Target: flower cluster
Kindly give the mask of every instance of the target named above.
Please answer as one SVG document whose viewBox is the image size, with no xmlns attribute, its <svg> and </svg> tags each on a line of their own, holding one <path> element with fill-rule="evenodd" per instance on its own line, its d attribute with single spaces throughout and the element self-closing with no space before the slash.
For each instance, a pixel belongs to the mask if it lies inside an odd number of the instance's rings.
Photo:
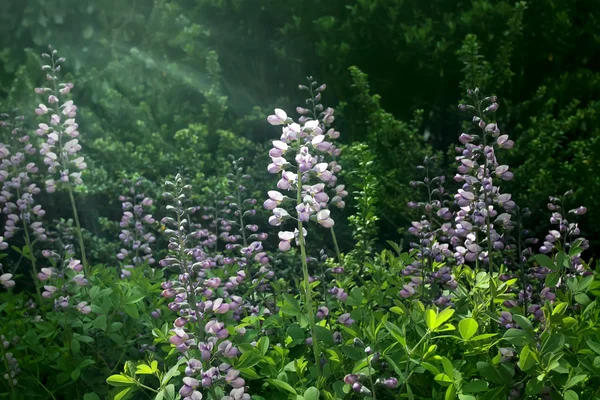
<svg viewBox="0 0 600 400">
<path fill-rule="evenodd" d="M 42 255 L 51 265 L 51 267 L 43 267 L 37 275 L 38 280 L 42 282 L 43 288 L 42 297 L 46 299 L 54 299 L 54 311 L 65 311 L 69 309 L 73 309 L 80 313 L 85 315 L 91 313 L 91 307 L 87 301 L 74 301 L 81 289 L 88 286 L 89 282 L 85 275 L 83 265 L 80 260 L 74 258 L 74 253 L 73 246 L 69 244 L 63 247 L 62 251 L 43 250 Z"/>
<path fill-rule="evenodd" d="M 568 191 L 562 197 L 550 196 L 547 207 L 551 211 L 550 224 L 557 225 L 556 229 L 551 229 L 545 237 L 539 249 L 540 257 L 535 259 L 542 264 L 531 267 L 526 277 L 526 282 L 524 286 L 518 293 L 517 300 L 505 300 L 504 305 L 508 308 L 522 306 L 539 321 L 544 321 L 544 315 L 542 307 L 545 302 L 553 303 L 557 297 L 555 291 L 560 288 L 564 288 L 568 278 L 580 275 L 588 276 L 592 272 L 585 269 L 581 257 L 582 252 L 589 248 L 589 242 L 580 236 L 580 230 L 577 223 L 569 222 L 569 215 L 584 215 L 588 210 L 582 206 L 566 211 L 564 204 L 567 198 L 572 195 L 573 191 Z M 570 256 L 568 260 L 557 260 L 556 265 L 552 259 L 546 256 L 561 250 Z M 528 248 L 524 254 L 531 255 L 532 251 Z"/>
<path fill-rule="evenodd" d="M 243 310 L 247 305 L 242 298 L 232 293 L 248 278 L 242 267 L 242 258 L 219 255 L 212 255 L 198 244 L 199 240 L 207 237 L 201 225 L 192 222 L 192 216 L 199 208 L 188 205 L 191 185 L 184 185 L 182 177 L 178 175 L 173 182 L 166 182 L 170 191 L 164 194 L 165 199 L 172 203 L 167 209 L 174 213 L 174 217 L 166 217 L 161 222 L 168 227 L 164 233 L 169 236 L 169 255 L 159 262 L 161 266 L 174 268 L 178 271 L 177 279 L 167 281 L 162 284 L 163 296 L 172 300 L 167 307 L 178 314 L 170 341 L 187 360 L 186 377 L 179 393 L 186 399 L 202 399 L 201 388 L 212 390 L 214 385 L 229 385 L 231 389 L 230 398 L 249 398 L 244 389 L 245 381 L 239 376 L 239 372 L 231 367 L 230 360 L 238 356 L 239 351 L 229 339 L 230 333 L 226 326 L 228 319 L 239 320 Z M 222 224 L 221 229 L 228 234 L 224 236 L 229 245 L 235 243 L 230 234 L 232 223 L 229 221 Z M 240 228 L 245 229 L 242 218 Z"/>
<path fill-rule="evenodd" d="M 320 102 L 322 92 L 326 89 L 325 85 L 317 86 L 317 82 L 311 82 L 309 86 L 299 86 L 310 93 L 307 103 L 311 108 L 298 107 L 297 111 L 301 116 L 296 123 L 288 117 L 286 112 L 277 108 L 274 115 L 270 115 L 267 119 L 271 125 L 283 125 L 282 134 L 279 140 L 273 141 L 273 148 L 268 152 L 272 162 L 267 167 L 268 172 L 281 176 L 276 186 L 282 191 L 295 191 L 295 209 L 292 215 L 283 207 L 283 203 L 292 200 L 280 192 L 273 190 L 268 192 L 268 197 L 263 206 L 274 213 L 268 222 L 274 226 L 280 226 L 286 219 L 293 218 L 300 222 L 307 222 L 313 220 L 324 227 L 329 228 L 334 225 L 330 209 L 332 205 L 342 208 L 345 206 L 343 199 L 347 194 L 343 185 L 337 185 L 337 174 L 342 168 L 336 161 L 326 161 L 330 158 L 338 156 L 341 150 L 331 142 L 339 137 L 339 132 L 329 126 L 334 122 L 334 110 L 330 108 L 325 109 Z M 301 227 L 292 231 L 279 231 L 279 250 L 284 251 L 290 250 L 293 239 L 297 241 Z M 301 233 L 306 237 L 306 230 Z"/>
<path fill-rule="evenodd" d="M 72 100 L 67 100 L 67 96 L 74 87 L 73 83 L 61 83 L 58 76 L 65 59 L 57 57 L 57 51 L 51 49 L 51 54 L 43 53 L 42 57 L 48 60 L 49 64 L 43 65 L 42 69 L 46 74 L 46 78 L 50 83 L 49 87 L 40 87 L 35 89 L 36 94 L 42 94 L 47 96 L 44 102 L 39 104 L 35 111 L 37 115 L 42 116 L 49 115 L 48 121 L 39 124 L 35 134 L 41 137 L 45 137 L 46 141 L 40 149 L 40 154 L 44 156 L 44 163 L 48 168 L 48 173 L 56 177 L 46 180 L 46 190 L 50 193 L 54 192 L 59 184 L 71 184 L 78 185 L 82 184 L 81 173 L 87 166 L 83 157 L 76 154 L 82 149 L 78 139 L 79 135 L 78 126 L 75 119 L 77 114 L 77 107 Z"/>
<path fill-rule="evenodd" d="M 450 268 L 446 266 L 436 269 L 435 265 L 447 258 L 451 258 L 453 254 L 449 248 L 447 235 L 452 229 L 452 222 L 453 214 L 450 210 L 444 186 L 445 176 L 430 176 L 435 161 L 434 157 L 425 157 L 423 165 L 416 167 L 425 172 L 424 180 L 411 182 L 411 186 L 417 188 L 425 188 L 427 193 L 427 202 L 411 202 L 407 205 L 413 209 L 417 209 L 423 212 L 419 221 L 413 221 L 408 232 L 417 238 L 419 242 L 411 242 L 409 246 L 417 250 L 414 261 L 403 269 L 402 274 L 410 278 L 409 282 L 405 284 L 398 294 L 406 300 L 421 291 L 421 296 L 426 298 L 425 285 L 429 285 L 431 291 L 430 295 L 435 304 L 442 306 L 451 306 L 449 295 L 443 295 L 443 289 L 455 289 L 458 285 L 451 273 Z"/>
<path fill-rule="evenodd" d="M 0 343 L 3 347 L 2 355 L 4 353 L 4 364 L 8 366 L 8 370 L 3 377 L 9 382 L 9 386 L 13 387 L 17 385 L 18 382 L 16 378 L 21 371 L 18 364 L 18 360 L 14 356 L 12 352 L 6 352 L 6 350 L 10 348 L 11 345 L 19 344 L 20 338 L 16 335 L 10 342 L 4 335 L 0 335 Z"/>
<path fill-rule="evenodd" d="M 156 241 L 152 228 L 156 221 L 152 216 L 151 212 L 152 210 L 153 200 L 142 193 L 138 191 L 143 182 L 140 178 L 134 182 L 125 179 L 123 183 L 130 185 L 129 194 L 120 196 L 119 199 L 122 203 L 123 215 L 120 224 L 121 231 L 119 238 L 122 242 L 124 246 L 116 256 L 124 265 L 121 271 L 121 279 L 131 275 L 131 269 L 137 266 L 146 264 L 150 265 L 154 264 L 155 260 L 152 256 L 151 244 Z"/>
<path fill-rule="evenodd" d="M 225 197 L 227 203 L 224 209 L 224 216 L 220 221 L 223 229 L 227 229 L 219 237 L 226 242 L 225 250 L 236 252 L 235 259 L 245 275 L 252 278 L 252 286 L 261 293 L 268 289 L 268 280 L 273 279 L 275 275 L 269 264 L 270 259 L 263 247 L 263 243 L 268 237 L 267 233 L 259 231 L 259 225 L 252 223 L 248 223 L 247 219 L 256 216 L 257 199 L 246 196 L 248 189 L 246 184 L 251 178 L 249 174 L 244 174 L 244 170 L 241 166 L 243 159 L 236 159 L 230 156 L 234 172 L 227 175 L 228 183 L 232 194 Z M 233 236 L 230 232 L 233 227 L 237 228 L 238 234 Z M 249 268 L 254 265 L 258 268 Z"/>
<path fill-rule="evenodd" d="M 0 143 L 0 180 L 2 187 L 0 194 L 0 202 L 1 210 L 7 217 L 5 225 L 4 238 L 9 240 L 20 230 L 24 229 L 24 236 L 31 241 L 35 239 L 42 241 L 46 240 L 46 233 L 41 220 L 45 213 L 41 205 L 35 203 L 34 196 L 39 194 L 40 190 L 32 180 L 31 175 L 37 173 L 38 169 L 35 163 L 31 158 L 37 151 L 31 143 L 30 137 L 22 128 L 23 116 L 16 116 L 11 120 L 8 114 L 0 114 L 0 128 L 7 128 L 10 132 L 11 143 L 7 144 Z M 30 233 L 34 238 L 29 238 Z"/>
<path fill-rule="evenodd" d="M 472 121 L 479 129 L 479 134 L 461 133 L 459 140 L 464 146 L 455 148 L 459 156 L 455 157 L 459 165 L 454 180 L 463 184 L 454 197 L 456 204 L 459 208 L 454 219 L 455 227 L 450 241 L 454 248 L 454 255 L 458 264 L 469 262 L 475 262 L 489 265 L 492 269 L 492 253 L 504 249 L 506 241 L 499 229 L 509 230 L 513 228 L 510 213 L 516 206 L 510 195 L 501 193 L 499 183 L 514 178 L 508 166 L 499 164 L 496 155 L 497 149 L 510 149 L 515 144 L 506 134 L 502 134 L 496 123 L 486 121 L 499 107 L 495 96 L 480 98 L 479 89 L 467 91 L 474 104 L 460 104 L 459 110 L 474 113 Z"/>
</svg>

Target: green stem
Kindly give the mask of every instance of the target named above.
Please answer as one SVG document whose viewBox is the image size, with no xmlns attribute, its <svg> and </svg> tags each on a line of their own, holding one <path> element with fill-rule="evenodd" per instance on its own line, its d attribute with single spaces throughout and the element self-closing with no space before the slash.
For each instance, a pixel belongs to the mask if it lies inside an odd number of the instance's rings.
<svg viewBox="0 0 600 400">
<path fill-rule="evenodd" d="M 90 275 L 89 267 L 87 261 L 81 228 L 78 213 L 74 196 L 71 184 L 69 184 L 68 187 L 69 195 L 73 213 L 74 219 L 76 226 L 77 230 L 77 234 L 82 260 L 81 259 L 86 275 L 89 279 Z"/>
<path fill-rule="evenodd" d="M 33 243 L 30 238 L 29 231 L 27 224 L 24 218 L 21 218 L 22 223 L 25 236 L 25 241 L 31 257 L 30 261 L 32 265 L 32 274 L 33 280 L 38 298 L 40 306 L 43 302 L 40 289 L 37 278 L 38 271 L 36 263 L 36 259 L 34 254 L 34 250 Z M 20 200 L 21 196 L 20 188 L 17 188 L 17 196 Z M 28 210 L 29 212 L 32 210 Z"/>
<path fill-rule="evenodd" d="M 375 388 L 372 377 L 373 373 L 371 371 L 371 362 L 373 357 L 372 355 L 370 360 L 368 356 L 367 359 L 369 375 L 369 380 L 371 387 L 371 391 L 373 400 L 376 400 Z"/>
<path fill-rule="evenodd" d="M 340 250 L 338 244 L 336 236 L 333 225 L 330 229 L 331 234 L 334 245 L 335 250 L 338 261 L 343 268 L 343 261 Z"/>
<path fill-rule="evenodd" d="M 197 300 L 195 292 L 193 274 L 192 268 L 188 268 L 188 260 L 185 251 L 185 241 L 181 227 L 182 227 L 183 205 L 181 205 L 179 210 L 177 210 L 177 224 L 178 234 L 179 256 L 180 267 L 188 274 L 188 280 L 189 284 L 188 295 L 191 308 L 199 315 L 197 308 Z M 201 327 L 200 320 L 196 320 L 196 324 L 198 339 L 202 340 L 204 336 L 204 333 Z M 177 201 L 181 203 L 181 200 Z M 188 223 L 190 221 L 188 217 Z"/>
<path fill-rule="evenodd" d="M 155 393 L 158 393 L 158 390 L 155 389 L 143 384 L 138 381 L 136 381 L 136 383 L 138 386 L 151 391 Z"/>
<path fill-rule="evenodd" d="M 413 348 L 413 349 L 407 352 L 407 362 L 404 373 L 402 378 L 403 382 L 400 388 L 399 393 L 403 393 L 402 392 L 409 379 L 410 375 L 408 376 L 407 376 L 410 364 L 410 360 L 412 355 L 416 349 L 420 346 L 422 342 L 426 339 L 429 334 L 429 332 L 427 332 L 417 343 Z M 408 348 L 405 349 L 408 350 Z M 411 374 L 412 376 L 412 371 Z"/>
<path fill-rule="evenodd" d="M 311 330 L 313 353 L 314 351 L 315 364 L 317 371 L 317 376 L 320 376 L 320 350 L 316 334 L 316 328 L 315 317 L 312 302 L 312 294 L 310 288 L 310 286 L 306 252 L 303 231 L 303 226 L 302 221 L 298 218 L 298 236 L 301 252 L 301 260 L 302 264 L 304 281 L 305 307 L 309 320 Z M 302 173 L 298 167 L 297 202 L 298 205 L 302 204 Z"/>
<path fill-rule="evenodd" d="M 38 378 L 32 375 L 32 376 L 45 391 L 49 394 L 52 399 L 52 400 L 56 400 L 56 399 L 51 391 L 47 388 L 46 387 Z"/>
<path fill-rule="evenodd" d="M 248 247 L 247 241 L 244 223 L 243 218 L 243 211 L 240 188 L 241 184 L 238 179 L 237 188 L 237 199 L 238 203 L 239 218 L 240 230 L 242 234 L 243 243 L 244 247 Z"/>
<path fill-rule="evenodd" d="M 495 303 L 497 286 L 494 278 L 493 259 L 493 250 L 491 238 L 491 225 L 492 225 L 489 214 L 488 206 L 488 194 L 484 187 L 484 202 L 486 209 L 486 214 L 485 218 L 486 224 L 486 237 L 488 256 L 488 264 L 490 279 L 490 310 L 494 315 L 496 312 L 496 308 Z M 484 151 L 487 145 L 487 133 L 484 128 L 481 128 L 482 132 L 483 145 Z M 484 171 L 485 176 L 488 177 L 488 160 L 485 154 L 483 154 L 484 160 L 485 160 Z M 481 103 L 478 103 L 478 114 L 482 120 L 483 118 L 483 113 L 481 110 Z M 496 332 L 497 328 L 496 324 L 492 323 L 492 332 Z"/>
</svg>

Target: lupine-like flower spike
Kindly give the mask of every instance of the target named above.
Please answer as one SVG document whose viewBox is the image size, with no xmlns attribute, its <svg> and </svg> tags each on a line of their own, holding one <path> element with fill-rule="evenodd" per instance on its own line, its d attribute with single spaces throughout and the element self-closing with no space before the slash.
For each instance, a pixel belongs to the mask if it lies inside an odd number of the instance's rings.
<svg viewBox="0 0 600 400">
<path fill-rule="evenodd" d="M 0 143 L 0 182 L 2 182 L 2 189 L 0 195 L 0 203 L 3 212 L 8 217 L 5 226 L 4 238 L 8 239 L 13 237 L 20 229 L 19 225 L 26 224 L 33 236 L 42 241 L 46 239 L 45 231 L 40 220 L 46 213 L 40 205 L 35 205 L 34 196 L 40 193 L 40 189 L 32 181 L 30 175 L 37 173 L 38 169 L 30 156 L 37 152 L 30 142 L 30 137 L 24 131 L 22 127 L 23 116 L 16 116 L 12 121 L 0 119 L 0 129 L 9 129 L 12 142 L 8 144 Z M 11 118 L 6 114 L 1 114 L 0 118 Z"/>
<path fill-rule="evenodd" d="M 35 89 L 36 93 L 47 96 L 35 111 L 37 115 L 48 117 L 47 121 L 39 124 L 35 134 L 46 139 L 39 153 L 44 156 L 44 163 L 52 177 L 46 181 L 46 190 L 50 193 L 54 192 L 60 185 L 67 184 L 82 185 L 81 173 L 87 166 L 83 157 L 77 154 L 82 150 L 78 139 L 79 135 L 78 124 L 76 123 L 77 107 L 72 100 L 68 100 L 68 95 L 75 85 L 71 83 L 65 83 L 59 82 L 59 73 L 65 58 L 58 58 L 56 50 L 52 50 L 50 54 L 45 53 L 41 56 L 49 62 L 42 67 L 50 87 L 40 87 Z"/>
<path fill-rule="evenodd" d="M 186 375 L 179 393 L 184 399 L 202 399 L 201 389 L 211 389 L 214 385 L 230 386 L 236 398 L 247 398 L 244 388 L 245 381 L 239 376 L 239 372 L 226 363 L 217 363 L 221 358 L 231 359 L 238 356 L 239 351 L 228 338 L 230 334 L 226 326 L 227 314 L 238 315 L 243 303 L 242 298 L 228 293 L 233 290 L 246 278 L 242 270 L 226 281 L 213 275 L 212 271 L 231 266 L 238 269 L 235 258 L 212 256 L 198 245 L 198 241 L 205 237 L 202 226 L 192 221 L 192 216 L 199 209 L 189 204 L 191 186 L 184 184 L 182 177 L 178 175 L 173 182 L 167 182 L 168 191 L 162 196 L 172 204 L 167 207 L 175 216 L 163 218 L 162 223 L 168 228 L 164 231 L 169 237 L 169 255 L 159 262 L 161 266 L 173 268 L 178 271 L 177 279 L 162 283 L 163 296 L 173 300 L 169 305 L 169 309 L 178 313 L 178 317 L 174 322 L 173 334 L 170 339 L 171 344 L 187 359 Z"/>
<path fill-rule="evenodd" d="M 223 218 L 223 226 L 236 227 L 239 235 L 224 235 L 229 241 L 226 245 L 226 250 L 235 250 L 239 252 L 236 256 L 237 264 L 244 269 L 247 276 L 252 278 L 252 285 L 261 293 L 268 289 L 267 280 L 274 278 L 274 272 L 270 269 L 268 257 L 264 251 L 262 242 L 268 238 L 267 233 L 259 232 L 259 225 L 246 222 L 256 215 L 257 200 L 253 198 L 246 198 L 247 185 L 252 176 L 245 174 L 242 166 L 243 158 L 237 159 L 230 155 L 234 172 L 227 175 L 228 181 L 232 195 L 227 196 L 227 210 L 234 211 L 224 214 L 231 216 L 230 219 Z M 258 271 L 249 267 L 258 265 Z M 241 244 L 235 243 L 241 240 Z"/>
<path fill-rule="evenodd" d="M 50 179 L 46 180 L 46 189 L 48 193 L 56 192 L 57 187 L 65 187 L 69 193 L 74 220 L 76 225 L 81 259 L 87 272 L 88 268 L 86 254 L 78 213 L 73 192 L 74 186 L 83 184 L 81 177 L 81 171 L 87 168 L 84 158 L 78 154 L 80 150 L 78 124 L 76 123 L 77 107 L 72 100 L 68 100 L 68 96 L 74 85 L 70 83 L 59 83 L 59 74 L 65 59 L 57 57 L 57 51 L 50 46 L 51 54 L 43 53 L 41 57 L 49 63 L 41 67 L 46 74 L 46 78 L 49 83 L 48 87 L 35 88 L 35 92 L 48 97 L 41 103 L 35 111 L 37 115 L 46 117 L 46 121 L 38 125 L 37 135 L 45 138 L 46 142 L 41 145 L 40 154 L 44 156 L 44 162 L 47 166 Z"/>
<path fill-rule="evenodd" d="M 332 142 L 339 137 L 339 133 L 329 126 L 334 122 L 334 110 L 330 108 L 325 109 L 320 102 L 322 92 L 326 89 L 325 85 L 317 86 L 316 82 L 310 82 L 309 86 L 300 85 L 300 89 L 310 92 L 310 98 L 306 101 L 309 108 L 298 107 L 297 111 L 301 116 L 296 123 L 280 108 L 266 119 L 273 125 L 283 125 L 282 134 L 279 140 L 273 141 L 273 147 L 269 152 L 272 161 L 267 168 L 270 173 L 278 174 L 280 178 L 277 184 L 278 190 L 268 191 L 269 198 L 263 203 L 265 208 L 273 211 L 273 215 L 269 220 L 270 225 L 279 226 L 286 220 L 292 218 L 303 222 L 314 221 L 326 228 L 332 227 L 335 223 L 331 216 L 330 205 L 343 208 L 345 204 L 343 199 L 347 194 L 343 185 L 337 185 L 337 174 L 342 168 L 336 161 L 328 161 L 340 154 L 340 150 Z M 280 250 L 285 251 L 289 249 L 298 232 L 284 231 L 280 233 Z M 290 210 L 285 209 L 285 204 L 294 202 L 281 192 L 300 192 L 299 200 L 295 198 L 295 209 L 290 216 Z"/>
<path fill-rule="evenodd" d="M 510 213 L 516 206 L 510 195 L 501 193 L 499 183 L 514 178 L 508 166 L 499 164 L 496 155 L 496 149 L 510 149 L 514 144 L 505 134 L 501 134 L 497 124 L 485 121 L 498 109 L 497 97 L 480 97 L 479 89 L 467 91 L 474 104 L 458 106 L 460 110 L 473 113 L 473 122 L 478 127 L 479 133 L 473 135 L 465 133 L 460 135 L 459 140 L 464 146 L 455 148 L 459 155 L 455 158 L 459 165 L 454 180 L 464 184 L 454 196 L 456 203 L 460 209 L 455 216 L 455 225 L 451 243 L 454 247 L 455 257 L 458 263 L 475 262 L 492 265 L 491 255 L 496 251 L 501 250 L 505 247 L 505 240 L 499 228 L 509 230 L 513 227 Z"/>
<path fill-rule="evenodd" d="M 298 107 L 296 111 L 302 116 L 295 123 L 284 110 L 276 109 L 274 114 L 267 117 L 267 121 L 272 125 L 283 125 L 282 132 L 279 140 L 272 141 L 273 147 L 269 152 L 272 161 L 267 167 L 268 172 L 279 175 L 277 186 L 280 191 L 293 193 L 291 198 L 276 190 L 268 191 L 268 198 L 264 203 L 265 208 L 273 211 L 273 216 L 268 220 L 271 225 L 282 226 L 288 218 L 296 220 L 297 226 L 292 230 L 279 231 L 279 250 L 283 252 L 290 250 L 293 242 L 300 247 L 301 259 L 303 270 L 304 299 L 310 324 L 312 345 L 315 358 L 315 366 L 319 371 L 321 362 L 319 345 L 316 338 L 315 311 L 312 306 L 312 295 L 309 287 L 310 281 L 308 270 L 305 242 L 308 232 L 302 224 L 312 221 L 331 230 L 335 223 L 330 211 L 330 206 L 344 207 L 343 197 L 347 194 L 343 186 L 337 185 L 337 173 L 341 170 L 341 166 L 331 159 L 340 154 L 340 150 L 332 142 L 339 137 L 339 132 L 330 127 L 335 118 L 333 108 L 325 108 L 321 103 L 322 92 L 326 89 L 326 85 L 319 85 L 309 77 L 309 86 L 300 85 L 300 89 L 308 92 L 310 97 L 306 100 L 307 108 Z M 330 196 L 328 189 L 334 193 Z"/>
<path fill-rule="evenodd" d="M 13 346 L 19 342 L 19 337 L 14 337 L 10 342 L 4 335 L 0 335 L 0 346 L 3 346 L 3 350 L 0 355 L 0 359 L 4 365 L 8 367 L 8 369 L 3 376 L 4 379 L 8 381 L 9 387 L 14 388 L 18 382 L 16 378 L 20 373 L 21 371 L 18 364 L 18 360 L 14 357 L 13 353 L 9 351 L 12 344 Z M 1 357 L 3 353 L 4 357 Z"/>
<path fill-rule="evenodd" d="M 61 237 L 66 235 L 58 233 L 58 238 L 49 238 L 57 245 L 61 248 L 60 251 L 43 250 L 42 255 L 52 267 L 45 267 L 37 274 L 37 278 L 43 286 L 43 291 L 41 295 L 44 299 L 54 300 L 54 307 L 55 311 L 65 311 L 72 308 L 83 315 L 91 313 L 91 306 L 85 301 L 75 302 L 74 300 L 83 288 L 87 287 L 89 283 L 85 275 L 83 266 L 80 260 L 74 258 L 75 253 L 71 244 L 64 245 Z M 58 224 L 59 229 L 69 229 L 63 224 Z M 54 236 L 53 232 L 49 233 Z"/>
<path fill-rule="evenodd" d="M 37 151 L 30 142 L 30 137 L 25 132 L 22 126 L 23 117 L 18 115 L 15 110 L 15 117 L 11 119 L 8 114 L 0 114 L 0 130 L 8 129 L 11 142 L 6 144 L 0 143 L 0 180 L 2 187 L 0 194 L 0 200 L 1 212 L 6 215 L 4 238 L 11 239 L 18 231 L 22 231 L 25 242 L 33 256 L 31 260 L 34 274 L 38 272 L 36 263 L 34 243 L 38 241 L 45 241 L 47 237 L 42 221 L 45 212 L 40 204 L 35 204 L 35 196 L 39 194 L 40 190 L 32 180 L 30 175 L 38 172 L 37 166 L 31 158 Z"/>
<path fill-rule="evenodd" d="M 155 261 L 152 255 L 151 245 L 157 240 L 152 229 L 156 222 L 151 213 L 152 211 L 153 200 L 149 197 L 145 196 L 140 190 L 143 183 L 143 179 L 138 179 L 134 182 L 125 179 L 123 183 L 130 184 L 129 193 L 118 198 L 122 203 L 123 215 L 120 223 L 121 231 L 119 238 L 123 243 L 124 247 L 117 253 L 117 258 L 122 261 L 124 265 L 121 274 L 121 279 L 131 275 L 131 269 L 137 266 L 146 264 L 152 265 Z"/>
<path fill-rule="evenodd" d="M 425 188 L 427 193 L 427 202 L 409 202 L 408 207 L 424 212 L 419 221 L 414 221 L 408 231 L 418 238 L 418 242 L 414 242 L 409 245 L 417 251 L 414 262 L 410 264 L 402 271 L 403 275 L 410 277 L 410 281 L 399 292 L 400 298 L 409 298 L 421 291 L 421 296 L 426 296 L 425 289 L 426 284 L 430 285 L 432 299 L 438 306 L 450 306 L 450 296 L 442 296 L 443 288 L 455 289 L 458 285 L 451 273 L 450 267 L 445 266 L 435 271 L 433 264 L 453 256 L 449 248 L 447 233 L 451 230 L 453 214 L 450 210 L 444 186 L 445 176 L 430 177 L 434 157 L 425 157 L 423 165 L 417 167 L 425 173 L 423 180 L 411 182 L 411 186 L 415 188 Z"/>
</svg>

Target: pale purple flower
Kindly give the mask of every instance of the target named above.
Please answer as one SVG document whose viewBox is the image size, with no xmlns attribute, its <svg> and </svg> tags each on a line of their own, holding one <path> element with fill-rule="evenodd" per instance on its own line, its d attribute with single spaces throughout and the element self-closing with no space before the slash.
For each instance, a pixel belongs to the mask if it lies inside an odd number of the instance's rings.
<svg viewBox="0 0 600 400">
<path fill-rule="evenodd" d="M 294 232 L 286 231 L 280 231 L 278 234 L 280 241 L 278 246 L 280 251 L 285 252 L 290 250 L 291 246 L 291 242 L 294 238 L 295 237 Z"/>
<path fill-rule="evenodd" d="M 275 114 L 273 115 L 269 115 L 267 119 L 268 122 L 272 125 L 281 125 L 285 124 L 288 118 L 286 112 L 281 109 L 275 109 Z"/>
<path fill-rule="evenodd" d="M 0 284 L 6 288 L 7 289 L 11 288 L 15 286 L 15 282 L 16 281 L 12 280 L 13 275 L 9 273 L 5 273 L 5 274 L 0 275 Z"/>
</svg>

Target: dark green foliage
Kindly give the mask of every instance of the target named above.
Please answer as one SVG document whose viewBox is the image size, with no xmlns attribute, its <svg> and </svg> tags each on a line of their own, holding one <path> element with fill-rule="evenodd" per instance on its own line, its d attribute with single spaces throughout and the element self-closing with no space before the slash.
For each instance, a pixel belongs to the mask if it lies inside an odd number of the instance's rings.
<svg viewBox="0 0 600 400">
<path fill-rule="evenodd" d="M 383 173 L 379 211 L 384 233 L 392 233 L 409 219 L 402 205 L 411 196 L 406 185 L 423 142 L 445 152 L 454 141 L 460 120 L 453 107 L 467 86 L 499 90 L 501 122 L 518 144 L 513 161 L 521 187 L 536 191 L 534 198 L 524 190 L 514 191 L 518 201 L 530 200 L 540 209 L 551 192 L 547 184 L 572 187 L 566 180 L 580 179 L 587 191 L 578 198 L 591 210 L 600 209 L 600 186 L 592 170 L 597 152 L 598 118 L 594 101 L 598 94 L 599 31 L 598 4 L 592 1 L 491 2 L 487 0 L 442 2 L 364 0 L 348 4 L 310 0 L 301 2 L 265 0 L 260 2 L 163 0 L 150 2 L 36 0 L 27 2 L 5 1 L 1 6 L 0 65 L 0 108 L 9 109 L 16 103 L 23 109 L 33 106 L 31 91 L 40 81 L 31 79 L 39 63 L 31 56 L 51 42 L 74 61 L 69 68 L 79 89 L 74 100 L 82 104 L 83 143 L 91 166 L 85 176 L 90 204 L 110 203 L 118 191 L 114 183 L 119 172 L 138 172 L 154 181 L 180 170 L 201 180 L 214 176 L 234 141 L 241 155 L 254 145 L 243 143 L 241 137 L 262 141 L 269 136 L 262 125 L 266 111 L 309 73 L 326 82 L 345 103 L 340 127 L 345 141 L 366 141 L 375 153 L 377 167 Z M 550 134 L 556 147 L 552 154 L 543 153 L 537 143 Z M 599 237 L 600 231 L 596 226 L 584 226 L 588 236 Z M 84 219 L 88 226 L 96 215 Z M 287 103 L 296 106 L 295 96 Z"/>
</svg>

